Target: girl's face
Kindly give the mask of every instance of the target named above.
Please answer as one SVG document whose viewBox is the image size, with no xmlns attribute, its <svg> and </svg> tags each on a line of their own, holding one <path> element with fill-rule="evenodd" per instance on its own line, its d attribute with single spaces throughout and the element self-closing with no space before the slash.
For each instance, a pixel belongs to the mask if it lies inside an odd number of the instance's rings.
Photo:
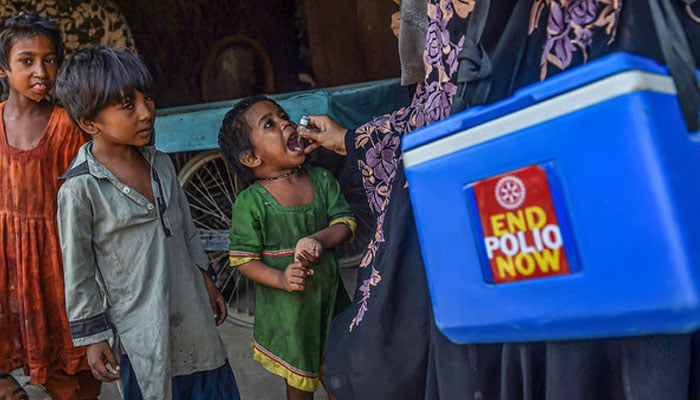
<svg viewBox="0 0 700 400">
<path fill-rule="evenodd" d="M 259 101 L 251 106 L 245 114 L 245 119 L 250 131 L 250 137 L 254 150 L 254 154 L 271 173 L 278 171 L 282 173 L 303 163 L 306 157 L 301 139 L 296 132 L 296 124 L 290 121 L 288 115 L 272 101 Z"/>
<path fill-rule="evenodd" d="M 139 146 L 147 145 L 150 141 L 154 132 L 155 106 L 153 98 L 138 91 L 134 91 L 134 98 L 124 98 L 122 102 L 103 108 L 93 120 L 80 120 L 79 122 L 84 129 L 93 136 L 96 144 L 99 142 L 105 145 L 116 145 Z"/>
<path fill-rule="evenodd" d="M 40 101 L 45 98 L 55 83 L 58 66 L 55 46 L 53 42 L 45 36 L 37 34 L 33 36 L 15 39 L 8 56 L 8 63 L 9 69 L 0 69 L 0 77 L 6 78 L 10 89 L 10 99 L 14 96 L 24 97 L 36 102 Z"/>
</svg>

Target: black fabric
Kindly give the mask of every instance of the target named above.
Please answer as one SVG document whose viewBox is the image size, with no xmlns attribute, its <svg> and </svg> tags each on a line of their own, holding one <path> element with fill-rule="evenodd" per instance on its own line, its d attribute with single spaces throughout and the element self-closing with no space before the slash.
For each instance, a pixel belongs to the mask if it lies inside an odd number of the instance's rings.
<svg viewBox="0 0 700 400">
<path fill-rule="evenodd" d="M 690 131 L 696 131 L 698 127 L 698 108 L 700 104 L 700 89 L 696 77 L 695 66 L 687 39 L 679 20 L 669 0 L 648 0 L 651 13 L 660 43 L 667 43 L 667 46 L 661 46 L 665 62 L 668 66 L 675 83 L 685 122 Z"/>
<path fill-rule="evenodd" d="M 469 101 L 471 97 L 477 104 L 483 104 L 482 98 L 488 91 L 492 66 L 487 52 L 480 42 L 487 20 L 488 12 L 491 4 L 491 0 L 482 0 L 477 2 L 469 18 L 466 31 L 464 44 L 458 56 L 459 63 L 456 80 L 458 85 L 451 109 L 452 114 L 472 105 Z"/>
<path fill-rule="evenodd" d="M 371 265 L 360 271 L 359 285 L 371 274 L 370 267 L 381 271 L 382 285 L 371 292 L 372 304 L 364 316 L 365 320 L 351 334 L 348 330 L 353 313 L 341 314 L 334 320 L 326 350 L 328 387 L 338 400 L 408 399 L 479 400 L 671 400 L 700 399 L 700 338 L 698 333 L 672 335 L 524 343 L 474 344 L 455 344 L 446 339 L 433 325 L 428 290 L 403 169 L 399 167 L 398 174 L 391 186 L 391 200 L 385 215 L 383 245 Z M 495 1 L 490 8 L 488 19 L 479 42 L 491 61 L 492 69 L 487 92 L 469 91 L 467 105 L 488 104 L 508 97 L 518 89 L 561 72 L 555 64 L 542 64 L 542 54 L 549 40 L 547 28 L 553 17 L 546 8 L 537 16 L 531 13 L 536 0 Z M 658 41 L 646 0 L 624 0 L 614 32 L 601 28 L 593 31 L 587 51 L 574 51 L 565 70 L 615 51 L 625 51 L 662 61 L 661 45 Z M 690 48 L 697 64 L 699 55 L 700 26 L 688 17 L 680 0 L 674 0 L 674 7 L 688 36 Z M 368 156 L 354 151 L 353 135 L 349 134 L 346 142 L 348 165 L 359 179 L 362 175 L 356 165 Z M 464 34 L 467 25 L 449 24 L 447 30 L 451 38 Z M 595 4 L 602 6 L 603 2 L 569 0 L 569 6 Z M 358 288 L 354 300 L 356 304 L 362 290 Z M 532 20 L 538 25 L 531 32 Z M 565 2 L 554 0 L 545 4 Z"/>
<path fill-rule="evenodd" d="M 424 398 L 432 400 L 443 399 L 472 399 L 477 400 L 498 399 L 500 395 L 500 377 L 502 348 L 501 344 L 480 344 L 456 346 L 441 334 L 434 324 L 431 324 L 428 359 L 428 364 L 426 388 Z"/>
<path fill-rule="evenodd" d="M 541 80 L 541 54 L 547 40 L 547 25 L 551 15 L 545 10 L 539 18 L 539 27 L 528 35 L 532 0 L 519 0 L 510 13 L 501 15 L 501 24 L 487 25 L 481 41 L 489 54 L 494 66 L 492 73 L 489 92 L 484 101 L 476 93 L 469 98 L 469 104 L 475 105 L 492 103 L 510 96 L 518 89 Z M 616 51 L 624 51 L 650 58 L 664 63 L 664 58 L 647 1 L 624 1 L 619 17 L 620 21 L 616 29 L 614 40 L 610 41 L 604 29 L 596 30 L 590 40 L 591 45 L 584 57 L 584 52 L 578 51 L 573 54 L 571 64 L 567 69 Z M 687 14 L 680 0 L 672 0 L 674 9 L 688 38 L 689 46 L 695 65 L 700 65 L 700 24 L 693 21 Z M 563 71 L 553 65 L 547 65 L 547 78 Z M 697 12 L 700 12 L 700 6 L 693 6 Z"/>
<path fill-rule="evenodd" d="M 429 298 L 415 225 L 406 221 L 414 221 L 402 170 L 395 180 L 392 202 L 394 206 L 387 212 L 385 236 L 391 238 L 376 256 L 377 269 L 381 267 L 383 284 L 380 290 L 372 291 L 373 303 L 378 307 L 370 307 L 364 315 L 364 322 L 350 332 L 349 327 L 355 314 L 351 312 L 343 312 L 334 319 L 329 336 L 333 340 L 326 347 L 325 359 L 336 360 L 325 365 L 326 384 L 331 392 L 339 399 L 399 399 L 404 400 L 423 399 L 429 333 L 431 320 Z M 358 273 L 358 288 L 371 271 L 365 270 Z M 357 289 L 352 302 L 357 303 L 362 293 Z M 349 373 L 347 366 L 359 367 Z"/>
</svg>

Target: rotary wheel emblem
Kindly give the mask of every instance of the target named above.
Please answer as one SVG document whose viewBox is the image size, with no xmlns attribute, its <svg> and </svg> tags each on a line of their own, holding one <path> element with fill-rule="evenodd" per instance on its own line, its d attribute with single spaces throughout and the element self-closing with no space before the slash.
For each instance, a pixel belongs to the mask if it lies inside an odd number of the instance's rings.
<svg viewBox="0 0 700 400">
<path fill-rule="evenodd" d="M 524 202 L 526 195 L 526 188 L 521 179 L 515 176 L 507 176 L 500 179 L 496 185 L 495 190 L 495 197 L 498 203 L 503 207 L 509 210 L 516 209 Z"/>
</svg>

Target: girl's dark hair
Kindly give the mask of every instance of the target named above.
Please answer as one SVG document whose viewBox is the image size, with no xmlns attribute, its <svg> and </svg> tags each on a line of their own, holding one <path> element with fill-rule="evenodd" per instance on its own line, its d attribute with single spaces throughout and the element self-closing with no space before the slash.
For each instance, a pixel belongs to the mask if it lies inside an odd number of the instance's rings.
<svg viewBox="0 0 700 400">
<path fill-rule="evenodd" d="M 57 23 L 33 13 L 21 13 L 7 18 L 0 29 L 0 68 L 9 70 L 9 64 L 8 55 L 17 38 L 30 38 L 40 34 L 51 40 L 54 45 L 56 54 L 56 60 L 59 66 L 63 62 L 64 56 L 64 46 Z"/>
<path fill-rule="evenodd" d="M 226 113 L 222 121 L 218 136 L 218 142 L 223 156 L 229 166 L 247 186 L 255 181 L 255 177 L 251 169 L 241 163 L 240 156 L 247 151 L 254 151 L 250 136 L 251 131 L 248 124 L 245 120 L 244 114 L 256 103 L 263 101 L 269 101 L 279 106 L 276 102 L 263 95 L 254 95 L 241 100 L 233 106 L 233 108 Z"/>
<path fill-rule="evenodd" d="M 126 98 L 133 98 L 136 91 L 146 94 L 150 93 L 153 78 L 144 63 L 136 53 L 127 48 L 115 48 L 103 46 L 98 46 L 79 50 L 66 60 L 59 70 L 56 82 L 56 95 L 66 109 L 71 118 L 76 121 L 82 118 L 95 118 L 100 111 L 106 107 L 120 103 Z"/>
</svg>

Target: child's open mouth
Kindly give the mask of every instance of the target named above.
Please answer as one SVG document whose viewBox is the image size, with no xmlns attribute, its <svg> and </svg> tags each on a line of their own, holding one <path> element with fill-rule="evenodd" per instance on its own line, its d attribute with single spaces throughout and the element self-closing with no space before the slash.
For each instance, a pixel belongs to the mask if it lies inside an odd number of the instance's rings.
<svg viewBox="0 0 700 400">
<path fill-rule="evenodd" d="M 292 133 L 288 139 L 287 144 L 288 149 L 295 152 L 300 151 L 303 149 L 303 145 L 302 138 L 296 133 Z"/>
</svg>

